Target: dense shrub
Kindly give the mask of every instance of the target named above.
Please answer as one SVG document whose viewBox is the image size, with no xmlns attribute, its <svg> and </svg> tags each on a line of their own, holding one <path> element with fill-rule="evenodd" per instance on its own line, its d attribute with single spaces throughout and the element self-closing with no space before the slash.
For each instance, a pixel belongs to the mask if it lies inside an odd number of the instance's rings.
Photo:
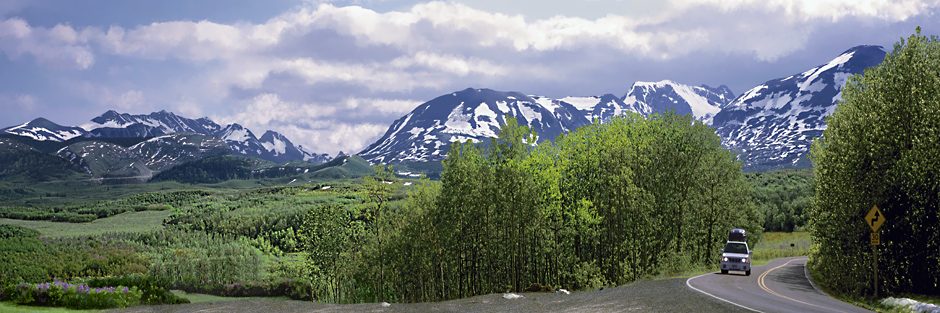
<svg viewBox="0 0 940 313">
<path fill-rule="evenodd" d="M 161 231 L 137 235 L 134 240 L 152 248 L 150 269 L 148 273 L 162 285 L 176 286 L 197 285 L 209 282 L 229 284 L 260 279 L 263 263 L 260 253 L 243 237 L 196 231 L 187 231 L 176 228 L 170 228 Z"/>
<path fill-rule="evenodd" d="M 140 253 L 145 249 L 141 245 L 111 236 L 60 238 L 53 239 L 47 238 L 20 237 L 0 239 L 0 284 L 51 281 L 56 278 L 67 280 L 77 277 L 122 275 L 134 273 L 146 273 L 149 261 Z"/>
<path fill-rule="evenodd" d="M 96 288 L 81 284 L 75 285 L 55 280 L 54 282 L 36 284 L 22 283 L 15 286 L 10 296 L 10 300 L 17 304 L 46 306 L 65 307 L 75 309 L 93 309 L 120 308 L 139 305 L 142 292 L 135 287 L 128 288 L 124 286 Z"/>
<path fill-rule="evenodd" d="M 192 284 L 172 286 L 172 288 L 188 292 L 214 295 L 228 297 L 286 297 L 297 300 L 312 300 L 312 284 L 307 279 L 289 279 L 277 278 L 269 281 L 250 281 L 231 284 L 220 284 L 212 282 L 202 284 L 190 285 Z"/>
<path fill-rule="evenodd" d="M 149 276 L 136 274 L 114 277 L 95 278 L 88 282 L 88 287 L 98 288 L 120 286 L 134 287 L 141 291 L 140 303 L 149 305 L 166 304 L 172 304 L 189 303 L 189 300 L 179 297 L 172 293 L 162 286 L 153 278 Z"/>
<path fill-rule="evenodd" d="M 5 218 L 25 220 L 47 220 L 55 222 L 83 223 L 109 217 L 127 212 L 137 212 L 149 210 L 169 210 L 179 206 L 184 206 L 199 202 L 213 193 L 201 190 L 184 190 L 169 192 L 154 192 L 135 195 L 125 198 L 111 201 L 80 203 L 61 206 L 35 207 L 4 207 L 0 214 L 0 218 Z"/>
<path fill-rule="evenodd" d="M 33 229 L 27 228 L 17 225 L 6 224 L 2 224 L 0 227 L 0 239 L 6 238 L 23 237 L 36 237 L 40 235 L 39 231 Z"/>
</svg>

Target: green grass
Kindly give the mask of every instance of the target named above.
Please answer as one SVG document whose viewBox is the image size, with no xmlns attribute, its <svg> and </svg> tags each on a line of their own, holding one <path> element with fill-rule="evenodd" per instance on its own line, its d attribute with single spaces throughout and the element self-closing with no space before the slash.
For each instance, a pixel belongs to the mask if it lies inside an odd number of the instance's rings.
<svg viewBox="0 0 940 313">
<path fill-rule="evenodd" d="M 808 256 L 812 242 L 811 238 L 808 232 L 794 232 L 790 233 L 778 232 L 769 232 L 764 234 L 764 240 L 752 249 L 754 252 L 752 264 L 756 266 L 766 264 L 772 260 L 780 258 L 803 256 Z"/>
<path fill-rule="evenodd" d="M 118 232 L 144 232 L 161 229 L 163 228 L 162 222 L 171 212 L 169 209 L 162 211 L 152 211 L 130 212 L 120 214 L 107 218 L 99 219 L 86 223 L 73 223 L 42 221 L 7 219 L 0 219 L 0 224 L 10 224 L 17 225 L 37 230 L 41 232 L 43 236 L 52 237 L 66 237 L 96 235 Z"/>
<path fill-rule="evenodd" d="M 48 312 L 52 313 L 57 312 L 67 312 L 71 313 L 80 312 L 103 312 L 106 310 L 81 310 L 53 307 L 30 306 L 24 305 L 18 305 L 11 302 L 0 302 L 0 313 L 29 312 Z"/>
<path fill-rule="evenodd" d="M 171 292 L 176 295 L 180 297 L 188 299 L 192 303 L 215 302 L 222 302 L 242 300 L 249 299 L 257 299 L 278 300 L 289 301 L 292 299 L 285 297 L 225 297 L 210 295 L 194 293 L 188 293 L 184 291 L 178 290 L 172 290 Z"/>
</svg>

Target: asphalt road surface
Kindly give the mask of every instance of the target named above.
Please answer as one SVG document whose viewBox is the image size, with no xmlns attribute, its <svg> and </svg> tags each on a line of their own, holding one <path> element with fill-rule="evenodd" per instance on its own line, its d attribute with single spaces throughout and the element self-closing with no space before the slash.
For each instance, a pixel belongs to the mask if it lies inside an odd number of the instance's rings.
<svg viewBox="0 0 940 313">
<path fill-rule="evenodd" d="M 728 274 L 721 274 L 717 272 L 701 275 L 690 278 L 686 281 L 687 285 L 693 289 L 718 299 L 745 309 L 761 312 L 872 312 L 867 310 L 833 298 L 818 289 L 809 279 L 805 269 L 806 257 L 776 259 L 765 265 L 752 267 L 751 276 L 745 276 L 744 272 L 737 272 L 733 271 Z"/>
</svg>

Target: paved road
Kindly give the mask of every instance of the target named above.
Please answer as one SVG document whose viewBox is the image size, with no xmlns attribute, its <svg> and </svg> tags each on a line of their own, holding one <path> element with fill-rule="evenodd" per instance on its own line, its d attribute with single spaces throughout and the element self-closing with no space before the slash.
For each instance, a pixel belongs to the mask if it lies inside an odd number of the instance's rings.
<svg viewBox="0 0 940 313">
<path fill-rule="evenodd" d="M 730 274 L 710 273 L 689 278 L 686 282 L 689 286 L 698 291 L 753 311 L 766 312 L 842 312 L 846 313 L 857 312 L 872 312 L 838 300 L 828 296 L 811 283 L 805 270 L 806 257 L 776 259 L 765 265 L 752 267 L 751 276 L 745 276 L 743 272 L 731 272 Z"/>
</svg>

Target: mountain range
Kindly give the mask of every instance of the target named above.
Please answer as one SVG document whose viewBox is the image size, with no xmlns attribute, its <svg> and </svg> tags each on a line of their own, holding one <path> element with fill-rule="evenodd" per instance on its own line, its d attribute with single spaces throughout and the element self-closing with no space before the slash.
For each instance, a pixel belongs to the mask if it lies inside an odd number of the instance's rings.
<svg viewBox="0 0 940 313">
<path fill-rule="evenodd" d="M 145 115 L 133 115 L 110 110 L 81 126 L 62 126 L 42 118 L 38 118 L 30 122 L 0 130 L 0 133 L 28 137 L 38 141 L 49 141 L 62 142 L 75 138 L 147 138 L 178 133 L 192 133 L 218 137 L 230 148 L 232 154 L 256 157 L 273 162 L 284 162 L 298 159 L 318 163 L 326 162 L 332 159 L 329 155 L 308 152 L 295 145 L 284 136 L 274 131 L 267 131 L 259 139 L 251 131 L 238 124 L 231 124 L 223 127 L 208 118 L 190 119 L 165 111 L 155 112 Z"/>
<path fill-rule="evenodd" d="M 539 141 L 553 140 L 558 136 L 594 122 L 602 122 L 614 116 L 632 112 L 648 115 L 674 110 L 677 114 L 691 114 L 696 119 L 712 126 L 727 147 L 738 152 L 746 171 L 809 166 L 806 154 L 813 139 L 821 135 L 826 126 L 824 118 L 833 112 L 841 96 L 841 90 L 850 75 L 860 73 L 884 60 L 885 50 L 878 46 L 856 46 L 821 65 L 793 75 L 767 81 L 737 96 L 726 86 L 691 86 L 668 80 L 656 82 L 634 82 L 621 98 L 610 93 L 601 96 L 552 98 L 509 91 L 470 88 L 440 96 L 424 103 L 392 123 L 383 136 L 360 152 L 359 156 L 372 163 L 416 162 L 437 161 L 446 158 L 450 142 L 467 140 L 482 141 L 495 136 L 506 115 L 515 116 L 519 124 L 528 125 L 536 132 Z M 312 162 L 326 162 L 332 159 L 329 155 L 310 153 L 277 132 L 267 131 L 260 138 L 237 123 L 223 127 L 207 118 L 189 119 L 164 111 L 143 115 L 133 115 L 109 111 L 80 126 L 62 126 L 42 118 L 0 130 L 0 134 L 15 135 L 39 142 L 60 143 L 50 152 L 99 177 L 106 174 L 127 177 L 149 177 L 149 171 L 162 171 L 179 164 L 222 154 L 231 154 L 254 157 L 274 162 L 301 160 Z M 122 156 L 117 163 L 101 162 L 108 153 Z M 109 142 L 120 138 L 141 138 L 123 145 Z"/>
<path fill-rule="evenodd" d="M 470 139 L 478 141 L 495 136 L 506 114 L 514 116 L 521 125 L 528 125 L 536 132 L 540 141 L 552 140 L 559 134 L 596 121 L 600 122 L 628 111 L 648 115 L 673 110 L 678 114 L 692 114 L 696 119 L 712 126 L 726 147 L 738 152 L 746 170 L 757 171 L 785 168 L 804 168 L 810 166 L 806 155 L 813 140 L 825 130 L 825 117 L 832 113 L 841 97 L 841 90 L 850 75 L 862 73 L 865 69 L 880 64 L 886 53 L 881 46 L 858 46 L 850 49 L 824 64 L 787 77 L 770 80 L 736 97 L 728 87 L 691 86 L 667 80 L 656 82 L 635 82 L 621 98 L 610 94 L 592 97 L 568 97 L 559 99 L 486 89 L 467 89 L 438 97 L 421 105 L 393 123 L 380 139 L 358 154 L 373 163 L 442 160 L 446 155 L 450 142 Z"/>
</svg>

